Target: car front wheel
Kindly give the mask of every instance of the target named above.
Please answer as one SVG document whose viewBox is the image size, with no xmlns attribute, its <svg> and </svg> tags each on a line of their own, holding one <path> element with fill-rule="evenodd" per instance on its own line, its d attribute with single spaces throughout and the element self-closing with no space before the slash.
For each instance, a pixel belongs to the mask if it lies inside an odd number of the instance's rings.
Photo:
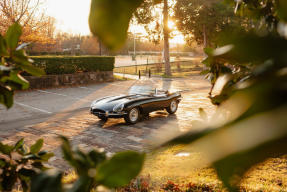
<svg viewBox="0 0 287 192">
<path fill-rule="evenodd" d="M 129 110 L 128 114 L 124 117 L 125 121 L 130 124 L 136 124 L 134 123 L 138 122 L 140 116 L 140 112 L 139 112 L 138 108 L 134 107 L 136 108 L 131 108 L 133 109 Z"/>
<path fill-rule="evenodd" d="M 169 106 L 169 107 L 166 108 L 167 112 L 170 114 L 174 114 L 177 110 L 178 106 L 178 102 L 176 100 L 172 100 Z"/>
<path fill-rule="evenodd" d="M 103 121 L 107 121 L 109 119 L 107 117 L 103 116 L 98 116 L 99 119 Z"/>
</svg>

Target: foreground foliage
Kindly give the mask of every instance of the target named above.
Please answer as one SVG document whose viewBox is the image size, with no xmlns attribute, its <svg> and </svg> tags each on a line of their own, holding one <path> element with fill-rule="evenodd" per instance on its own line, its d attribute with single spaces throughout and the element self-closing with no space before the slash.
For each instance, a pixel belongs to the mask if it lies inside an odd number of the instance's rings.
<svg viewBox="0 0 287 192">
<path fill-rule="evenodd" d="M 43 192 L 48 191 L 61 192 L 65 191 L 82 192 L 89 192 L 90 190 L 99 186 L 104 186 L 110 188 L 120 187 L 129 183 L 131 179 L 137 176 L 142 168 L 145 155 L 140 153 L 130 151 L 117 153 L 108 159 L 106 153 L 98 150 L 85 151 L 77 148 L 74 151 L 66 137 L 61 137 L 62 143 L 62 151 L 64 159 L 72 166 L 78 175 L 78 179 L 71 185 L 62 183 L 63 172 L 52 170 L 42 172 L 33 178 L 31 186 L 31 192 Z"/>
<path fill-rule="evenodd" d="M 78 175 L 78 179 L 72 184 L 67 184 L 63 183 L 63 172 L 51 168 L 47 168 L 44 164 L 55 154 L 44 151 L 40 151 L 43 145 L 43 139 L 39 139 L 34 145 L 27 147 L 24 143 L 24 139 L 19 140 L 15 145 L 8 145 L 0 143 L 0 168 L 1 172 L 0 179 L 0 190 L 7 191 L 11 191 L 16 188 L 16 184 L 20 183 L 23 191 L 40 192 L 45 192 L 49 191 L 58 192 L 70 191 L 77 192 L 88 192 L 100 186 L 104 186 L 110 188 L 121 187 L 128 184 L 131 180 L 137 176 L 141 170 L 143 165 L 145 155 L 140 153 L 129 151 L 117 153 L 109 158 L 104 151 L 96 150 L 85 151 L 78 148 L 73 150 L 67 138 L 61 137 L 62 142 L 62 146 L 61 146 L 64 159 L 68 162 Z"/>
<path fill-rule="evenodd" d="M 217 174 L 229 191 L 239 191 L 238 185 L 245 172 L 254 164 L 261 162 L 270 157 L 282 155 L 287 153 L 287 123 L 285 119 L 287 112 L 287 71 L 286 49 L 287 13 L 287 4 L 285 0 L 249 1 L 237 1 L 235 8 L 235 12 L 245 15 L 254 22 L 254 28 L 248 31 L 238 29 L 236 34 L 232 35 L 230 31 L 234 31 L 234 27 L 222 33 L 220 44 L 223 47 L 215 49 L 206 49 L 208 57 L 204 62 L 209 69 L 214 87 L 219 87 L 219 93 L 211 96 L 213 103 L 220 105 L 218 112 L 213 119 L 212 123 L 200 131 L 195 132 L 191 131 L 164 143 L 162 146 L 177 144 L 187 144 L 198 149 L 206 154 L 210 162 L 215 167 Z M 114 16 L 111 14 L 107 14 L 99 19 L 107 21 L 107 26 L 112 24 L 108 20 Z M 234 0 L 226 0 L 227 3 L 234 4 Z M 98 18 L 94 18 L 94 23 L 98 22 Z M 225 74 L 229 74 L 226 77 L 220 77 Z M 114 33 L 113 36 L 116 37 L 118 33 Z M 123 14 L 129 14 L 123 10 Z M 126 17 L 126 23 L 130 18 Z M 126 32 L 124 28 L 121 32 Z M 101 0 L 93 0 L 96 2 Z M 92 8 L 91 11 L 96 10 Z M 92 31 L 96 29 L 91 28 Z"/>
<path fill-rule="evenodd" d="M 76 171 L 79 178 L 73 185 L 67 185 L 62 183 L 62 172 L 52 169 L 48 169 L 42 164 L 46 162 L 54 155 L 45 151 L 40 151 L 44 142 L 41 138 L 33 145 L 29 149 L 24 143 L 24 139 L 19 140 L 15 145 L 8 145 L 0 142 L 0 190 L 7 191 L 12 191 L 16 184 L 21 183 L 22 191 L 41 192 L 61 192 L 65 191 L 74 192 L 88 192 L 100 185 L 110 188 L 120 187 L 129 183 L 131 179 L 137 176 L 142 168 L 145 154 L 129 151 L 114 154 L 111 158 L 107 157 L 105 152 L 96 150 L 86 151 L 79 149 L 73 149 L 67 138 L 61 136 L 62 144 L 62 151 L 64 158 Z M 29 83 L 20 74 L 26 72 L 35 75 L 40 75 L 44 72 L 31 64 L 32 60 L 27 57 L 25 53 L 24 48 L 27 44 L 18 45 L 19 39 L 22 33 L 21 26 L 16 23 L 9 28 L 5 37 L 0 36 L 0 54 L 1 58 L 0 69 L 0 102 L 9 108 L 13 105 L 13 96 L 14 90 L 25 89 L 29 87 Z M 113 68 L 114 58 L 105 58 L 111 65 L 107 67 Z M 83 71 L 92 64 L 87 63 L 79 66 Z M 91 58 L 84 58 L 85 62 Z"/>
<path fill-rule="evenodd" d="M 55 154 L 45 151 L 41 151 L 43 144 L 42 138 L 35 142 L 36 143 L 28 148 L 24 143 L 24 139 L 20 139 L 15 145 L 8 145 L 0 143 L 0 168 L 1 172 L 0 179 L 0 190 L 7 191 L 12 191 L 12 190 L 17 182 L 20 182 L 22 187 L 23 191 L 28 191 L 32 177 L 33 177 L 38 173 L 47 169 L 43 163 L 47 162 Z"/>
<path fill-rule="evenodd" d="M 26 54 L 24 49 L 27 44 L 25 43 L 18 47 L 18 42 L 22 33 L 21 25 L 15 23 L 8 29 L 5 36 L 0 36 L 0 59 L 1 57 L 0 64 L 0 103 L 4 105 L 9 109 L 13 104 L 13 95 L 15 90 L 20 90 L 29 88 L 29 82 L 24 79 L 21 75 L 21 72 L 25 71 L 30 74 L 37 76 L 45 74 L 43 71 L 31 65 L 32 60 L 29 59 Z"/>
</svg>

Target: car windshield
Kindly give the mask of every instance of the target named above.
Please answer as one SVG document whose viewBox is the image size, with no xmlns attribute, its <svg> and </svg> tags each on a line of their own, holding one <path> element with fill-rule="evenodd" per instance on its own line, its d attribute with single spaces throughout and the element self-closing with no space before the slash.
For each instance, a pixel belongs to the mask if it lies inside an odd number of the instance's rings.
<svg viewBox="0 0 287 192">
<path fill-rule="evenodd" d="M 155 92 L 155 88 L 151 86 L 147 85 L 135 85 L 133 86 L 129 89 L 129 93 L 130 95 L 135 94 L 142 94 L 149 95 L 154 93 Z"/>
</svg>

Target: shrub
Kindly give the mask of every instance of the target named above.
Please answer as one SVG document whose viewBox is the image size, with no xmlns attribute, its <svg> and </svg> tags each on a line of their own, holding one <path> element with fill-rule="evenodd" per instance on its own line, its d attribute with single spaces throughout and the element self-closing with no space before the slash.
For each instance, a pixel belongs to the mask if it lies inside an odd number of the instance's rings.
<svg viewBox="0 0 287 192">
<path fill-rule="evenodd" d="M 45 151 L 41 151 L 43 144 L 43 140 L 39 139 L 33 146 L 27 147 L 24 143 L 24 139 L 20 139 L 15 145 L 7 145 L 0 142 L 0 172 L 1 170 L 0 179 L 0 190 L 7 191 L 12 191 L 13 187 L 15 187 L 16 183 L 20 181 L 23 191 L 28 191 L 31 179 L 39 172 L 43 171 L 47 169 L 43 163 L 47 162 L 54 154 L 53 153 L 49 153 Z"/>
<path fill-rule="evenodd" d="M 31 57 L 34 61 L 33 65 L 37 67 L 42 68 L 46 73 L 47 74 L 71 74 L 79 72 L 85 72 L 106 71 L 112 71 L 114 67 L 114 63 L 115 59 L 114 57 L 110 57 L 90 56 L 37 56 L 35 57 Z"/>
<path fill-rule="evenodd" d="M 88 192 L 96 188 L 100 185 L 109 188 L 121 187 L 126 185 L 134 178 L 138 175 L 142 168 L 144 160 L 145 154 L 129 151 L 116 153 L 112 157 L 108 158 L 105 152 L 94 149 L 89 151 L 78 148 L 73 149 L 68 139 L 62 136 L 61 135 L 62 145 L 62 152 L 64 159 L 74 168 L 79 178 L 72 184 L 63 184 L 62 179 L 63 173 L 56 170 L 50 170 L 42 172 L 34 177 L 31 184 L 31 192 L 47 192 L 45 191 L 62 192 L 70 191 L 77 192 Z"/>
<path fill-rule="evenodd" d="M 117 153 L 108 158 L 104 151 L 94 149 L 89 151 L 76 148 L 72 148 L 68 139 L 62 136 L 61 135 L 62 144 L 61 148 L 64 159 L 70 164 L 77 174 L 78 178 L 74 183 L 70 184 L 63 183 L 63 172 L 53 169 L 46 168 L 44 164 L 55 154 L 44 151 L 40 151 L 43 145 L 43 139 L 39 139 L 32 146 L 28 147 L 24 144 L 24 139 L 19 140 L 15 145 L 7 145 L 0 142 L 0 191 L 13 191 L 16 187 L 17 184 L 21 184 L 21 187 L 24 192 L 28 191 L 33 192 L 44 192 L 48 191 L 59 192 L 65 192 L 69 191 L 80 192 L 88 192 L 100 185 L 110 188 L 115 188 L 125 186 L 134 178 L 138 175 L 142 168 L 145 156 L 146 154 L 129 151 Z"/>
</svg>

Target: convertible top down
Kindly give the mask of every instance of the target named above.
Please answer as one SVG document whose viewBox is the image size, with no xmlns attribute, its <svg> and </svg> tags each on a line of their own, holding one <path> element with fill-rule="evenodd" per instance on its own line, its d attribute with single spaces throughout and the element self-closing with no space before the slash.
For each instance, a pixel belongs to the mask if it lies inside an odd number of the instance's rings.
<svg viewBox="0 0 287 192">
<path fill-rule="evenodd" d="M 149 86 L 133 86 L 130 90 L 129 95 L 110 96 L 99 99 L 92 102 L 90 112 L 99 118 L 103 120 L 107 120 L 109 118 L 124 118 L 127 123 L 134 124 L 139 120 L 142 115 L 147 115 L 151 112 L 165 109 L 168 113 L 172 114 L 176 112 L 178 107 L 178 104 L 181 100 L 181 96 L 180 92 L 170 93 L 167 91 L 163 91 L 155 89 Z"/>
</svg>

